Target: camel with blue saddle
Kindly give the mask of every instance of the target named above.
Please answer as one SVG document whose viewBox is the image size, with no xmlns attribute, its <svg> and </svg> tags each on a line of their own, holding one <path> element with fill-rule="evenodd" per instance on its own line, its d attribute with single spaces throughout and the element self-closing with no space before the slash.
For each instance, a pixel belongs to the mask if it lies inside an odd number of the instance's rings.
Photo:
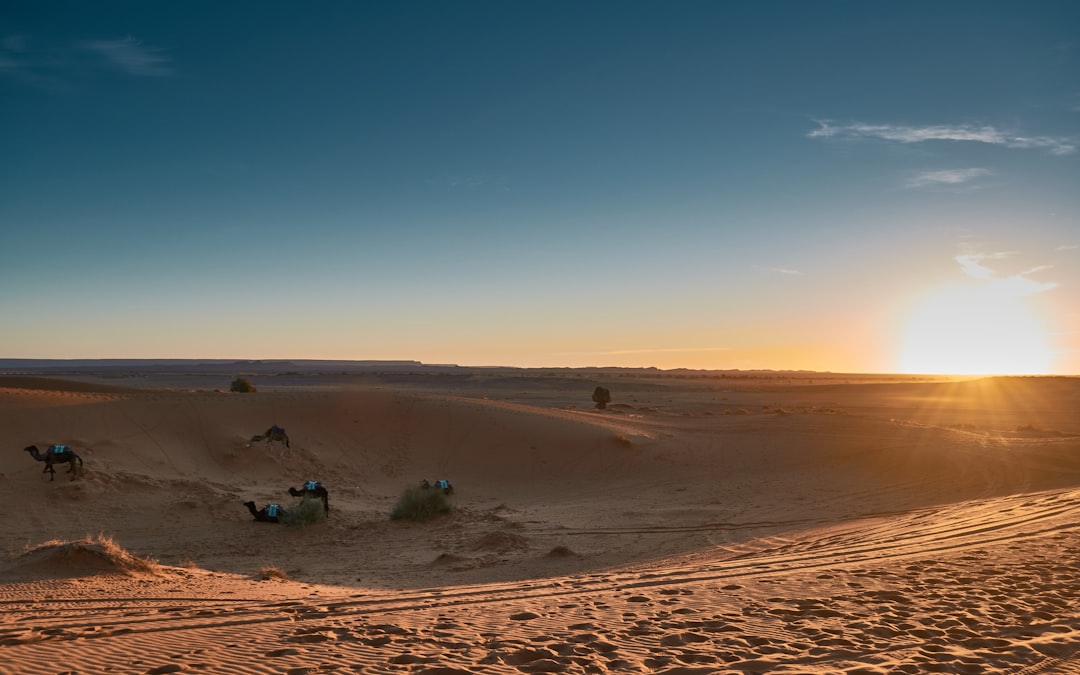
<svg viewBox="0 0 1080 675">
<path fill-rule="evenodd" d="M 321 482 L 308 480 L 299 489 L 290 487 L 288 489 L 289 494 L 295 497 L 301 497 L 302 501 L 309 498 L 318 499 L 322 501 L 324 508 L 324 517 L 328 515 L 329 511 L 328 498 L 328 492 Z"/>
<path fill-rule="evenodd" d="M 34 459 L 46 463 L 42 473 L 50 472 L 50 481 L 54 480 L 55 474 L 54 464 L 61 463 L 69 463 L 69 472 L 73 481 L 76 476 L 76 462 L 83 467 L 83 460 L 67 445 L 49 445 L 44 453 L 40 452 L 36 445 L 30 445 L 23 449 L 30 453 Z"/>
<path fill-rule="evenodd" d="M 446 495 L 452 495 L 454 492 L 454 488 L 448 480 L 444 479 L 439 479 L 432 483 L 425 479 L 423 479 L 420 484 L 421 489 L 425 490 L 432 489 L 440 490 Z"/>
<path fill-rule="evenodd" d="M 274 442 L 284 443 L 285 449 L 290 447 L 289 439 L 284 428 L 277 425 L 273 425 L 263 434 L 252 436 L 247 445 L 249 447 L 253 443 L 265 440 L 267 449 L 271 449 Z"/>
<path fill-rule="evenodd" d="M 268 504 L 260 509 L 256 509 L 254 500 L 243 503 L 249 510 L 256 521 L 262 522 L 279 523 L 286 516 L 286 510 L 278 504 Z"/>
</svg>

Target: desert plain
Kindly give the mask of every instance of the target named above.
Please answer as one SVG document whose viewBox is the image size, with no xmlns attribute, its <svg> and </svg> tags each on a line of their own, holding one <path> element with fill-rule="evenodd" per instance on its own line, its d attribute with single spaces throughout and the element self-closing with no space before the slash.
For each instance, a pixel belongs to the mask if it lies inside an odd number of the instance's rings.
<svg viewBox="0 0 1080 675">
<path fill-rule="evenodd" d="M 183 673 L 672 673 L 1080 673 L 1080 379 L 1063 377 L 952 378 L 791 373 L 464 369 L 433 373 L 421 369 L 360 374 L 255 373 L 256 393 L 230 393 L 228 377 L 0 376 L 0 480 L 8 509 L 0 525 L 0 674 Z M 324 522 L 289 525 L 255 522 L 242 503 L 295 505 L 286 489 L 317 479 L 329 490 L 330 514 Z M 452 482 L 451 512 L 425 521 L 389 518 L 401 494 L 424 479 Z M 69 444 L 84 462 L 73 475 L 61 464 L 53 480 L 23 447 Z M 286 428 L 291 446 L 249 441 L 273 423 Z M 613 401 L 602 411 L 590 401 L 594 386 L 608 387 Z"/>
</svg>

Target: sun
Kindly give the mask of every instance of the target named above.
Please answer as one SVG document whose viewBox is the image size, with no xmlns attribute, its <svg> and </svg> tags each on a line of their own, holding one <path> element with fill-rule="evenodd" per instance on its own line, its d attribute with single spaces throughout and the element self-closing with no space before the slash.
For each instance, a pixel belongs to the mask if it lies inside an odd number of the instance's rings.
<svg viewBox="0 0 1080 675">
<path fill-rule="evenodd" d="M 901 371 L 908 373 L 976 375 L 1047 374 L 1051 369 L 1053 357 L 1042 322 L 1025 296 L 1012 293 L 995 284 L 956 284 L 939 289 L 920 304 L 911 315 L 902 336 L 898 364 Z"/>
</svg>

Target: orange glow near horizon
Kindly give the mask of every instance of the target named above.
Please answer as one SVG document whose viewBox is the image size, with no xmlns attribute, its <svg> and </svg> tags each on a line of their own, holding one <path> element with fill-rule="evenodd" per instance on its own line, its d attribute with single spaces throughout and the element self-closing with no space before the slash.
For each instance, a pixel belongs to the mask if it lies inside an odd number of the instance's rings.
<svg viewBox="0 0 1080 675">
<path fill-rule="evenodd" d="M 910 373 L 976 375 L 1038 375 L 1051 373 L 1054 357 L 1042 322 L 1028 302 L 1026 296 L 1011 294 L 994 285 L 955 285 L 941 289 L 920 304 L 910 318 L 902 338 L 898 363 L 901 372 Z"/>
</svg>

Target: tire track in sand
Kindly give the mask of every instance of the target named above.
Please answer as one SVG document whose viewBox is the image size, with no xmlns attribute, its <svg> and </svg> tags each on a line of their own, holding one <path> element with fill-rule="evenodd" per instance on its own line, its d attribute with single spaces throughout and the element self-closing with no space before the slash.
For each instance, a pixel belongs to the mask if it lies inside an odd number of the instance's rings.
<svg viewBox="0 0 1080 675">
<path fill-rule="evenodd" d="M 251 597 L 233 597 L 238 581 L 196 574 L 160 581 L 133 579 L 122 582 L 128 593 L 99 598 L 76 583 L 40 583 L 40 595 L 29 601 L 11 586 L 0 599 L 4 617 L 0 638 L 0 673 L 123 672 L 287 673 L 294 675 L 334 670 L 346 672 L 607 672 L 675 669 L 687 673 L 819 670 L 852 673 L 1077 673 L 1080 626 L 1077 591 L 1080 586 L 1080 489 L 1011 496 L 850 522 L 837 526 L 731 546 L 613 571 L 525 582 L 390 592 L 327 588 L 281 582 L 256 582 Z"/>
</svg>

